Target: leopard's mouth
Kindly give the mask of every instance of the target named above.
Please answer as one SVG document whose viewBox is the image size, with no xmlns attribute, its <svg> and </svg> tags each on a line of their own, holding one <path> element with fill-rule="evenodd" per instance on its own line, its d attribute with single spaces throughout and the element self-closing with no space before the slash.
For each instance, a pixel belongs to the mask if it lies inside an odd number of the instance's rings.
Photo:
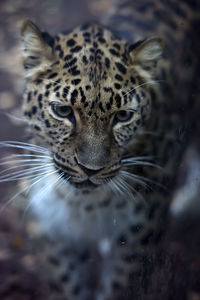
<svg viewBox="0 0 200 300">
<path fill-rule="evenodd" d="M 81 174 L 76 170 L 64 165 L 56 160 L 54 160 L 56 169 L 57 169 L 58 174 L 62 176 L 62 178 L 66 180 L 69 184 L 78 189 L 94 190 L 96 188 L 106 184 L 117 175 L 118 171 L 120 170 L 120 166 L 118 165 L 113 169 L 110 171 L 105 172 L 101 172 L 97 174 L 92 174 L 90 175 L 83 172 L 82 173 L 84 174 Z"/>
<path fill-rule="evenodd" d="M 61 171 L 63 170 L 58 170 L 58 172 L 63 176 L 61 177 L 67 181 L 70 185 L 79 190 L 84 190 L 91 191 L 108 183 L 112 178 L 116 176 L 116 174 L 109 177 L 101 178 L 88 178 L 81 181 L 80 177 L 79 180 L 76 176 L 70 175 L 66 172 Z"/>
<path fill-rule="evenodd" d="M 95 183 L 92 182 L 89 178 L 85 180 L 81 181 L 80 181 L 76 178 L 77 177 L 69 174 L 69 173 L 61 171 L 63 170 L 58 169 L 58 173 L 63 176 L 61 177 L 64 179 L 70 184 L 74 187 L 78 189 L 80 189 L 93 190 L 99 186 L 99 184 Z"/>
<path fill-rule="evenodd" d="M 80 189 L 87 189 L 92 190 L 98 187 L 100 185 L 95 184 L 89 179 L 87 180 L 86 180 L 82 182 L 71 182 L 69 183 L 75 187 L 75 188 Z"/>
</svg>

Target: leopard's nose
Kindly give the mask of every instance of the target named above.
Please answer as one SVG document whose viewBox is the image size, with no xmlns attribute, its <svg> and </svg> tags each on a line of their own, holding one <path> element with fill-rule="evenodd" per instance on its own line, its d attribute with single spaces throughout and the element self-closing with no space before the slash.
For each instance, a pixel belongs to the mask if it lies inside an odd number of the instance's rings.
<svg viewBox="0 0 200 300">
<path fill-rule="evenodd" d="M 95 175 L 96 174 L 101 170 L 102 170 L 102 168 L 100 169 L 94 170 L 87 168 L 84 166 L 80 164 L 79 165 L 79 166 L 89 177 Z"/>
<path fill-rule="evenodd" d="M 80 169 L 82 169 L 85 173 L 87 175 L 90 177 L 95 175 L 104 168 L 94 169 L 88 168 L 82 164 L 78 162 L 78 161 L 75 157 L 76 162 Z"/>
</svg>

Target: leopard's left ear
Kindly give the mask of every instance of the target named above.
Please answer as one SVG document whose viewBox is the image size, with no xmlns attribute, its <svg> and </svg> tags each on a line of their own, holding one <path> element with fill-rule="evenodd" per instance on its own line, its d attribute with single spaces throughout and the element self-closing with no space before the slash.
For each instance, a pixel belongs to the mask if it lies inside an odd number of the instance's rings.
<svg viewBox="0 0 200 300">
<path fill-rule="evenodd" d="M 148 39 L 141 41 L 140 41 L 130 46 L 129 47 L 129 55 L 130 53 L 131 60 L 134 66 L 138 66 L 143 69 L 152 73 L 155 69 L 157 62 L 162 56 L 163 51 L 164 47 L 164 43 L 162 39 L 157 37 L 152 38 Z"/>
<path fill-rule="evenodd" d="M 53 52 L 53 39 L 47 33 L 43 33 L 33 22 L 28 20 L 23 25 L 21 30 L 21 34 L 23 43 L 23 59 L 26 77 L 34 79 L 41 73 L 45 72 L 55 60 Z"/>
</svg>

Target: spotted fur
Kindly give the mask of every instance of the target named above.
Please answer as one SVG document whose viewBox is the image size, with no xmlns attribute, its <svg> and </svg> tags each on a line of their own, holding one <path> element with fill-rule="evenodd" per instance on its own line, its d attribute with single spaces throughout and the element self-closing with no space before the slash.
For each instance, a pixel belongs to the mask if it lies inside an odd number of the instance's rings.
<svg viewBox="0 0 200 300">
<path fill-rule="evenodd" d="M 118 36 L 106 27 L 96 23 L 80 26 L 66 34 L 59 34 L 54 38 L 39 29 L 31 21 L 25 22 L 22 31 L 24 50 L 23 54 L 26 82 L 24 97 L 24 113 L 35 136 L 33 142 L 45 147 L 51 154 L 57 173 L 46 179 L 47 189 L 46 193 L 40 193 L 43 183 L 37 184 L 30 193 L 30 198 L 46 234 L 51 241 L 52 254 L 49 259 L 52 266 L 56 267 L 57 292 L 62 294 L 63 299 L 78 299 L 82 300 L 97 299 L 139 299 L 141 280 L 150 253 L 149 245 L 158 240 L 162 230 L 170 198 L 178 163 L 184 150 L 184 146 L 177 131 L 184 120 L 177 105 L 177 96 L 185 79 L 179 77 L 178 90 L 174 88 L 175 73 L 165 50 L 162 39 L 158 37 L 150 37 L 134 42 L 128 41 L 126 22 L 137 29 L 140 23 L 138 34 L 146 29 L 147 34 L 154 31 L 154 20 L 148 24 L 133 20 L 135 11 L 149 12 L 155 1 L 149 2 L 142 6 L 128 1 L 122 5 L 120 1 L 114 16 L 110 16 L 110 26 L 121 20 L 120 30 L 126 33 L 126 40 Z M 175 53 L 166 33 L 177 26 L 172 19 L 164 16 L 159 4 L 154 13 L 159 18 L 164 17 L 160 35 L 164 37 L 168 53 Z M 177 5 L 171 8 L 180 18 L 184 18 L 184 10 Z M 64 181 L 52 189 L 52 182 L 56 181 L 58 173 Z M 188 103 L 188 94 L 183 93 L 183 102 Z M 130 165 L 128 158 L 135 158 Z M 131 16 L 127 16 L 127 10 L 132 12 Z"/>
</svg>

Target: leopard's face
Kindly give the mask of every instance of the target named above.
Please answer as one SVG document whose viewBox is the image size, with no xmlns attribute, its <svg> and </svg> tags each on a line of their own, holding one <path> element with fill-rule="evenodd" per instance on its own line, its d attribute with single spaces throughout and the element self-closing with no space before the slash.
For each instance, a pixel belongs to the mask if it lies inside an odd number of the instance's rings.
<svg viewBox="0 0 200 300">
<path fill-rule="evenodd" d="M 149 87 L 146 83 L 151 80 L 155 63 L 161 52 L 161 40 L 153 39 L 130 46 L 124 41 L 117 38 L 108 30 L 99 25 L 91 25 L 76 29 L 68 34 L 61 34 L 53 40 L 48 35 L 43 33 L 31 23 L 27 21 L 22 30 L 24 41 L 24 63 L 27 77 L 24 107 L 24 112 L 36 134 L 46 141 L 54 159 L 55 166 L 65 179 L 79 188 L 86 187 L 93 188 L 106 183 L 111 179 L 116 176 L 121 166 L 121 160 L 127 149 L 128 145 L 134 141 L 138 132 L 145 124 L 149 117 L 151 110 L 151 99 Z"/>
</svg>

